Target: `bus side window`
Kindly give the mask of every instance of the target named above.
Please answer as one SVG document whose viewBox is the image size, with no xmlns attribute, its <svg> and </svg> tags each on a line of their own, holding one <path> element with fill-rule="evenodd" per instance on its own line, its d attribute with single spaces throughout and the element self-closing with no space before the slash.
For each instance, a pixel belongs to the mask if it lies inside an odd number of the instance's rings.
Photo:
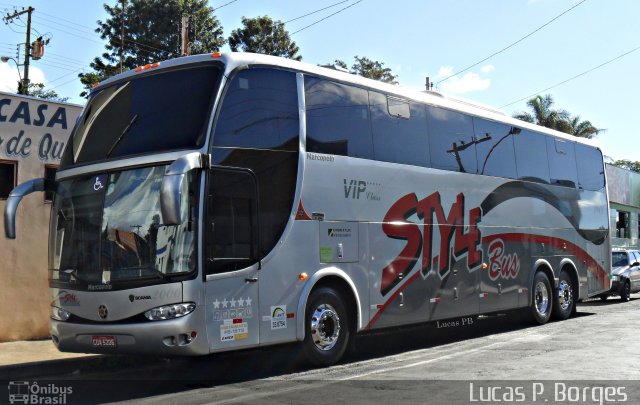
<svg viewBox="0 0 640 405">
<path fill-rule="evenodd" d="M 213 141 L 215 147 L 236 147 L 294 151 L 298 151 L 298 140 L 299 128 L 297 91 L 295 74 L 282 70 L 257 68 L 240 71 L 231 81 L 224 95 L 224 101 L 218 117 Z"/>
<path fill-rule="evenodd" d="M 262 67 L 242 70 L 233 77 L 224 92 L 213 138 L 212 158 L 214 164 L 225 166 L 242 167 L 252 170 L 256 177 L 259 185 L 260 229 L 260 254 L 262 258 L 274 247 L 284 231 L 293 207 L 297 175 L 299 144 L 299 111 L 296 74 L 290 71 Z M 233 227 L 232 222 L 223 224 L 221 219 L 216 227 Z M 232 202 L 227 202 L 227 208 L 233 208 Z"/>
<path fill-rule="evenodd" d="M 551 184 L 556 185 L 575 188 L 577 185 L 577 170 L 575 160 L 575 155 L 574 142 L 558 139 L 551 137 L 547 137 L 547 150 L 549 162 L 550 178 Z"/>
<path fill-rule="evenodd" d="M 375 159 L 382 161 L 428 167 L 429 163 L 429 147 L 428 143 L 425 106 L 391 97 L 370 90 L 369 99 L 372 125 L 374 152 Z"/>
<path fill-rule="evenodd" d="M 575 148 L 577 168 L 579 189 L 582 189 L 595 191 L 603 189 L 604 185 L 604 172 L 602 155 L 598 149 L 580 144 L 576 144 Z"/>
<path fill-rule="evenodd" d="M 514 138 L 515 148 L 517 172 L 518 179 L 528 181 L 549 184 L 550 180 L 547 153 L 546 140 L 547 136 L 542 134 L 527 130 L 522 130 L 519 136 Z"/>
<path fill-rule="evenodd" d="M 306 147 L 308 152 L 324 153 L 370 159 L 373 158 L 373 144 L 371 134 L 371 126 L 369 117 L 368 94 L 367 90 L 313 77 L 305 76 L 306 117 L 307 131 Z"/>
<path fill-rule="evenodd" d="M 209 174 L 207 221 L 208 230 L 207 234 L 206 273 L 211 274 L 239 270 L 250 266 L 258 261 L 258 221 L 256 184 L 252 176 L 245 172 L 237 172 L 229 170 L 212 169 Z"/>
<path fill-rule="evenodd" d="M 514 145 L 514 138 L 522 131 L 518 128 L 487 120 L 473 117 L 476 141 L 476 149 L 479 174 L 509 178 L 513 179 L 517 178 Z"/>
<path fill-rule="evenodd" d="M 471 116 L 442 108 L 427 106 L 427 113 L 431 164 L 432 168 L 470 173 L 476 173 L 477 169 L 476 151 L 476 147 L 473 142 L 474 136 L 474 130 Z"/>
</svg>

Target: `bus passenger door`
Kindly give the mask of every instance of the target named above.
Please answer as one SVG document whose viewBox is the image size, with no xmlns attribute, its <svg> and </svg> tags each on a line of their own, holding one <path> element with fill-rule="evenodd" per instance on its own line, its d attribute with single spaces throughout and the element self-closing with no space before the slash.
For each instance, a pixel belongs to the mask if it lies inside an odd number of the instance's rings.
<svg viewBox="0 0 640 405">
<path fill-rule="evenodd" d="M 211 351 L 252 346 L 259 344 L 259 315 L 258 288 L 260 268 L 259 251 L 259 225 L 258 188 L 255 176 L 250 170 L 217 167 L 209 171 L 206 199 L 205 233 L 205 258 L 204 269 L 206 277 L 207 332 Z"/>
</svg>

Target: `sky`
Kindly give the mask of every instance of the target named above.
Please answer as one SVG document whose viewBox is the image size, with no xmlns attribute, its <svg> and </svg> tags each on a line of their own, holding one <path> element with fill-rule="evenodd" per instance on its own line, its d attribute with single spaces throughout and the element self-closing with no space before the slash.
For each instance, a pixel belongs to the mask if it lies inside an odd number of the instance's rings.
<svg viewBox="0 0 640 405">
<path fill-rule="evenodd" d="M 241 18 L 267 15 L 275 20 L 292 21 L 285 26 L 298 46 L 304 62 L 323 65 L 339 58 L 351 66 L 356 55 L 380 61 L 392 70 L 401 86 L 422 90 L 428 75 L 438 91 L 499 108 L 509 115 L 527 110 L 526 101 L 538 94 L 551 94 L 557 108 L 562 108 L 604 130 L 595 140 L 606 154 L 614 159 L 639 160 L 640 141 L 635 122 L 639 116 L 636 95 L 640 89 L 640 0 L 394 0 L 209 0 L 223 28 L 225 37 L 241 25 Z M 39 34 L 52 38 L 41 60 L 33 61 L 30 67 L 30 80 L 42 82 L 72 103 L 83 104 L 78 72 L 90 72 L 89 62 L 104 51 L 104 43 L 94 31 L 97 21 L 106 19 L 102 1 L 88 0 L 0 0 L 0 14 L 5 15 L 28 6 L 34 7 L 32 37 Z M 26 14 L 9 24 L 0 23 L 0 54 L 16 58 L 16 44 L 25 42 Z M 15 92 L 18 75 L 14 61 L 0 64 L 0 91 Z M 322 11 L 296 19 L 325 7 Z M 227 45 L 221 51 L 230 52 Z"/>
</svg>

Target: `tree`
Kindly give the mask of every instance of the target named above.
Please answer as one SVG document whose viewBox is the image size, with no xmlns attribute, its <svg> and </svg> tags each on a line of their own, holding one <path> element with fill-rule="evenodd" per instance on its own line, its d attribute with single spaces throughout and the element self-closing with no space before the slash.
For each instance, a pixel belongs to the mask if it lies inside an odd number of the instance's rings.
<svg viewBox="0 0 640 405">
<path fill-rule="evenodd" d="M 591 138 L 603 131 L 593 126 L 590 121 L 581 121 L 579 115 L 573 116 L 566 110 L 552 108 L 554 101 L 551 95 L 548 94 L 544 96 L 539 95 L 527 101 L 527 105 L 532 109 L 532 113 L 526 112 L 520 112 L 513 115 L 515 118 L 570 134 L 578 137 Z"/>
<path fill-rule="evenodd" d="M 289 33 L 285 30 L 284 25 L 281 21 L 274 21 L 268 16 L 252 18 L 242 17 L 243 28 L 234 29 L 228 39 L 229 45 L 232 51 L 238 51 L 249 52 L 279 56 L 299 61 L 303 58 L 299 53 L 299 49 L 295 42 L 291 40 Z"/>
<path fill-rule="evenodd" d="M 356 55 L 355 58 L 355 62 L 349 71 L 350 73 L 391 84 L 399 84 L 396 80 L 398 76 L 393 74 L 390 68 L 385 68 L 383 62 L 373 61 L 366 57 L 360 57 Z M 320 66 L 339 67 L 343 69 L 347 69 L 347 64 L 341 60 L 336 60 L 331 64 L 322 65 Z"/>
<path fill-rule="evenodd" d="M 640 161 L 621 160 L 617 160 L 612 164 L 615 166 L 625 169 L 640 173 Z"/>
<path fill-rule="evenodd" d="M 207 0 L 130 0 L 125 3 L 124 15 L 120 1 L 113 6 L 104 3 L 104 8 L 109 16 L 105 21 L 97 21 L 98 27 L 95 31 L 107 42 L 105 46 L 106 52 L 92 61 L 90 65 L 94 72 L 79 74 L 86 91 L 80 94 L 85 97 L 93 84 L 102 81 L 115 74 L 120 73 L 120 48 L 123 43 L 122 52 L 123 69 L 130 69 L 150 63 L 181 56 L 181 22 L 183 15 L 188 17 L 189 54 L 194 54 L 218 51 L 225 42 L 222 28 Z M 121 37 L 124 29 L 124 38 Z"/>
<path fill-rule="evenodd" d="M 567 122 L 570 116 L 566 110 L 558 110 L 551 107 L 554 103 L 552 96 L 548 94 L 544 96 L 539 95 L 527 101 L 527 105 L 532 109 L 533 114 L 526 112 L 515 113 L 514 118 L 553 129 L 560 130 L 564 129 L 566 131 L 568 128 Z"/>
<path fill-rule="evenodd" d="M 586 120 L 584 121 L 580 121 L 580 116 L 576 114 L 569 122 L 569 133 L 575 136 L 580 137 L 586 138 L 590 139 L 597 135 L 604 130 L 603 129 L 599 129 L 593 126 L 590 121 Z"/>
<path fill-rule="evenodd" d="M 45 89 L 45 85 L 42 83 L 28 83 L 28 91 L 29 95 L 38 98 L 60 102 L 65 102 L 70 98 L 66 97 L 60 97 L 57 92 L 51 89 Z"/>
</svg>

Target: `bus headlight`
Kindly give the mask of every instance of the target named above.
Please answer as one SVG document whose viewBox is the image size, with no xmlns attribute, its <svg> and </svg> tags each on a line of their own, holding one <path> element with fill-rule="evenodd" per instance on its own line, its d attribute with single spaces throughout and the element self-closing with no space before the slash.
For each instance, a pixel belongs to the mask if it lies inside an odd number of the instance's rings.
<svg viewBox="0 0 640 405">
<path fill-rule="evenodd" d="M 146 318 L 152 321 L 159 320 L 165 320 L 177 318 L 184 316 L 194 311 L 195 307 L 196 307 L 195 303 L 180 303 L 182 304 L 167 305 L 159 307 L 154 308 L 147 311 L 144 314 Z"/>
<path fill-rule="evenodd" d="M 52 306 L 51 308 L 51 312 L 50 316 L 55 320 L 62 321 L 67 321 L 69 318 L 71 314 L 67 311 L 64 309 L 57 307 Z"/>
</svg>

